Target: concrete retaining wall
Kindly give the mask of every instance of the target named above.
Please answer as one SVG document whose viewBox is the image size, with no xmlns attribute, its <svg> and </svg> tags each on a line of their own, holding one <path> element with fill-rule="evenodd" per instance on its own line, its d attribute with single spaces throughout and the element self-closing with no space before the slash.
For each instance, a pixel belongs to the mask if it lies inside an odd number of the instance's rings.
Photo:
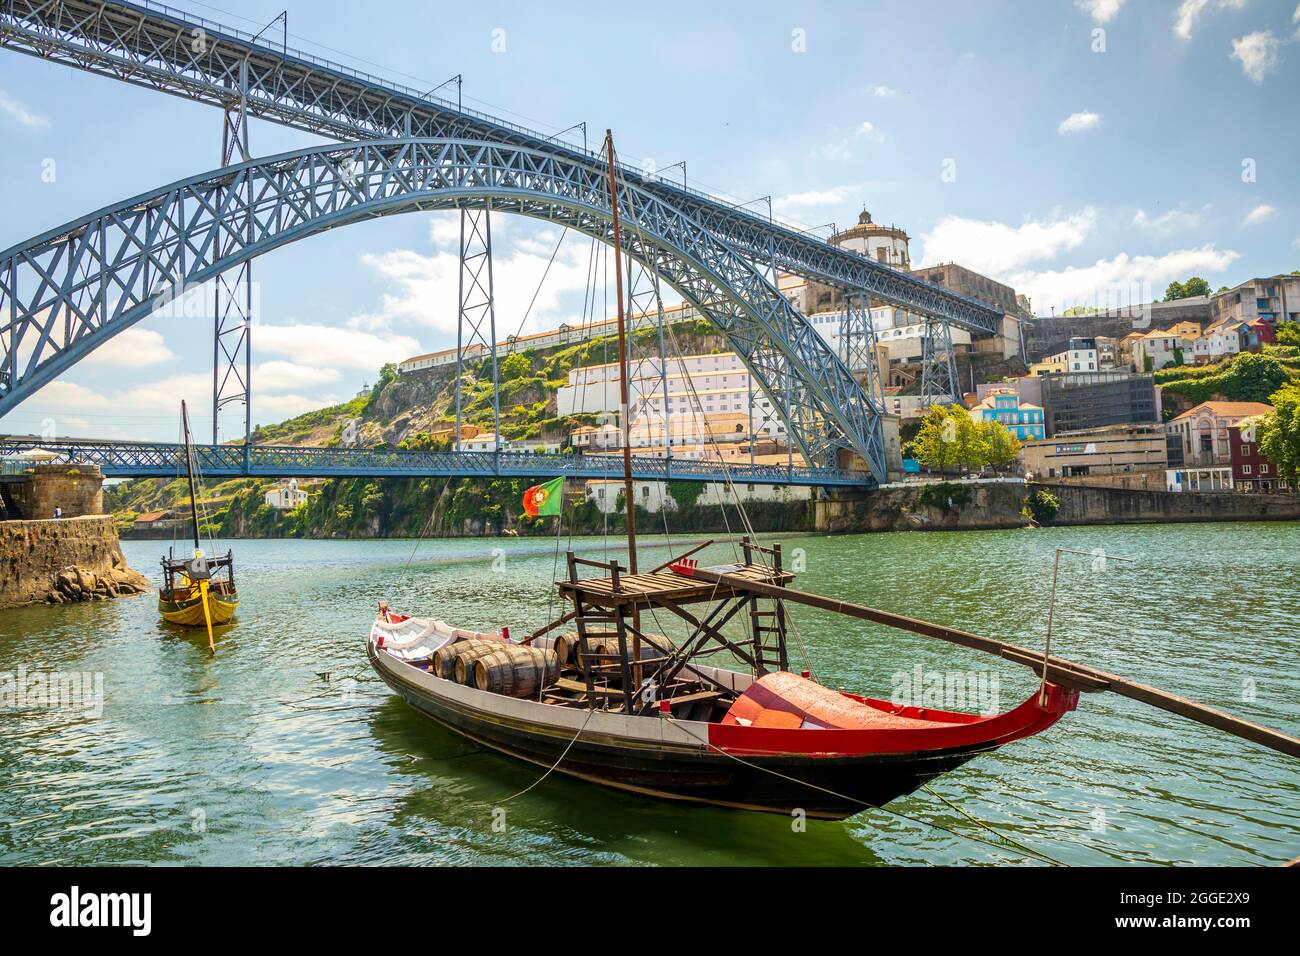
<svg viewBox="0 0 1300 956">
<path fill-rule="evenodd" d="M 816 503 L 816 530 L 837 533 L 895 530 L 969 530 L 1025 527 L 1030 522 L 1020 513 L 1026 496 L 1034 489 L 1043 488 L 1057 497 L 1061 508 L 1053 524 L 1072 525 L 1166 522 L 1300 520 L 1300 494 L 1276 495 L 1231 493 L 1201 494 L 1050 483 L 1005 483 L 957 485 L 952 498 L 941 502 L 922 503 L 922 485 L 882 489 L 871 493 L 837 497 Z"/>
<path fill-rule="evenodd" d="M 1165 522 L 1300 520 L 1300 494 L 1186 493 L 1053 484 L 1034 484 L 1055 494 L 1062 505 L 1054 523 L 1060 525 Z"/>
</svg>

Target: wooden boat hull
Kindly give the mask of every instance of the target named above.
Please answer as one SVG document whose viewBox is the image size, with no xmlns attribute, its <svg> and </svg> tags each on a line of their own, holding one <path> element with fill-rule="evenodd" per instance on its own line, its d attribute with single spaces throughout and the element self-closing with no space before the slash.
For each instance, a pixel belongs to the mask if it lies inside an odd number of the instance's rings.
<svg viewBox="0 0 1300 956">
<path fill-rule="evenodd" d="M 193 596 L 181 595 L 171 596 L 160 593 L 158 601 L 159 613 L 165 621 L 172 624 L 189 627 L 206 627 L 202 598 L 195 589 Z M 237 594 L 213 591 L 209 595 L 209 611 L 214 626 L 227 624 L 233 619 L 239 604 Z"/>
<path fill-rule="evenodd" d="M 788 814 L 801 811 L 811 818 L 842 819 L 910 793 L 935 777 L 1009 741 L 1043 730 L 1073 706 L 1077 695 L 1053 685 L 1047 707 L 1039 707 L 1036 695 L 1013 711 L 988 719 L 959 714 L 966 726 L 908 733 L 930 734 L 940 746 L 919 746 L 921 738 L 886 740 L 880 731 L 824 730 L 774 731 L 701 722 L 609 714 L 504 697 L 446 681 L 383 652 L 372 639 L 366 643 L 369 662 L 385 682 L 420 712 L 454 732 L 491 749 L 579 779 L 637 794 L 738 809 Z M 749 681 L 748 675 L 712 669 L 713 676 L 732 674 L 739 685 Z"/>
</svg>

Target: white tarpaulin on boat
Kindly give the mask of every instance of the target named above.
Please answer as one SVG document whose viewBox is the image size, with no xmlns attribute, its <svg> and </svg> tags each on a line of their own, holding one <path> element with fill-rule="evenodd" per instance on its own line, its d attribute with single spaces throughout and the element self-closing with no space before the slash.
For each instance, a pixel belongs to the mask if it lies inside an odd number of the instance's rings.
<svg viewBox="0 0 1300 956">
<path fill-rule="evenodd" d="M 394 622 L 378 619 L 372 627 L 372 637 L 382 638 L 382 647 L 395 657 L 406 660 L 417 660 L 431 657 L 436 650 L 457 638 L 456 630 L 443 621 L 413 617 Z"/>
</svg>

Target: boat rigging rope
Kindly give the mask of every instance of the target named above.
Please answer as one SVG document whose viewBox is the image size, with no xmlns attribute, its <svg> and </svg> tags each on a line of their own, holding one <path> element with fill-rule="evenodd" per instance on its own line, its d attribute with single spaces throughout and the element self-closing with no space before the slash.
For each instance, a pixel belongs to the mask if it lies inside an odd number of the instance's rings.
<svg viewBox="0 0 1300 956">
<path fill-rule="evenodd" d="M 497 802 L 505 803 L 525 794 L 544 781 L 560 764 L 585 730 L 588 723 L 596 711 L 594 708 L 590 708 L 581 727 L 556 760 L 537 780 L 522 790 Z"/>
<path fill-rule="evenodd" d="M 927 784 L 920 788 L 937 797 L 948 806 L 995 834 L 1001 842 L 996 842 L 946 827 L 940 824 L 916 818 L 885 806 L 877 806 L 818 785 L 751 762 L 720 748 L 696 734 L 670 715 L 661 718 L 670 722 L 687 734 L 707 747 L 744 765 L 808 787 L 849 802 L 858 804 L 867 809 L 880 810 L 906 820 L 976 842 L 1002 848 L 1012 847 L 1029 856 L 1056 866 L 1068 865 L 1046 854 L 1024 845 L 1002 834 L 991 826 L 979 820 L 936 793 Z"/>
</svg>

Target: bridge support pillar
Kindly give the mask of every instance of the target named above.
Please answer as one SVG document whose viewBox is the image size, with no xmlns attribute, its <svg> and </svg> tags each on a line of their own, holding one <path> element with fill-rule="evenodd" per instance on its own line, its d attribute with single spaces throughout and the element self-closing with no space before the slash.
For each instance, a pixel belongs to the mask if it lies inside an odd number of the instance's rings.
<svg viewBox="0 0 1300 956">
<path fill-rule="evenodd" d="M 950 324 L 945 320 L 927 316 L 922 349 L 921 391 L 923 407 L 935 404 L 948 404 L 960 402 L 961 395 L 951 341 Z"/>
<path fill-rule="evenodd" d="M 455 393 L 455 431 L 453 437 L 453 450 L 460 449 L 462 421 L 464 360 L 467 354 L 473 359 L 489 358 L 492 384 L 494 433 L 500 443 L 499 375 L 496 332 L 490 208 L 478 209 L 461 208 L 460 213 L 460 262 L 458 292 L 457 346 L 454 383 Z"/>
<path fill-rule="evenodd" d="M 252 261 L 248 260 L 214 279 L 213 397 L 212 401 L 213 443 L 218 445 L 221 410 L 225 405 L 242 403 L 244 407 L 244 444 L 251 441 L 251 331 L 253 306 Z M 232 161 L 244 162 L 249 160 L 247 100 L 247 61 L 240 70 L 240 88 L 236 97 L 228 102 L 223 114 L 221 166 L 229 166 Z M 238 240 L 218 230 L 214 242 L 219 246 L 217 258 L 240 245 Z M 236 183 L 227 188 L 248 189 L 248 208 L 252 208 L 251 182 L 246 181 L 243 185 Z M 253 241 L 253 222 L 250 214 L 243 225 L 247 233 L 245 241 Z"/>
</svg>

